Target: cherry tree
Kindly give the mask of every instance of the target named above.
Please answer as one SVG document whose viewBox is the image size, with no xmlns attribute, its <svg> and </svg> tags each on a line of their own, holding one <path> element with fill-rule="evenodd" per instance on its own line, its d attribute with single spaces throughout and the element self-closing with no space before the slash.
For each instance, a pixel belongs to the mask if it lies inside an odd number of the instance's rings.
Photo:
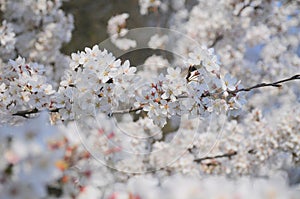
<svg viewBox="0 0 300 199">
<path fill-rule="evenodd" d="M 2 16 L 0 32 L 0 150 L 2 154 L 0 164 L 0 198 L 82 198 L 133 199 L 168 198 L 188 199 L 194 198 L 296 198 L 299 194 L 300 170 L 300 130 L 299 81 L 300 1 L 280 0 L 214 0 L 189 3 L 184 0 L 141 0 L 135 5 L 142 15 L 155 14 L 166 21 L 160 27 L 144 28 L 130 30 L 126 25 L 131 16 L 127 13 L 115 14 L 107 23 L 108 40 L 65 56 L 60 50 L 63 44 L 70 41 L 73 28 L 73 17 L 61 10 L 63 0 L 0 0 Z M 144 60 L 142 65 L 133 66 L 128 59 L 123 59 L 122 54 L 147 48 L 152 54 Z"/>
</svg>

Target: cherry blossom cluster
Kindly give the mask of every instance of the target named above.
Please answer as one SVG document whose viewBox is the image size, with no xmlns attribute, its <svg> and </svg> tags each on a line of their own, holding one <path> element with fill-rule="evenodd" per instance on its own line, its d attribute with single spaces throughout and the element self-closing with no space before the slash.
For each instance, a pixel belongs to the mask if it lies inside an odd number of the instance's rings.
<svg viewBox="0 0 300 199">
<path fill-rule="evenodd" d="M 236 91 L 241 88 L 240 82 L 233 78 L 228 73 L 224 76 L 220 74 L 220 67 L 217 58 L 214 54 L 212 49 L 207 49 L 204 47 L 199 47 L 189 54 L 189 59 L 185 61 L 189 64 L 188 74 L 185 79 L 180 68 L 168 68 L 165 76 L 161 74 L 150 84 L 142 92 L 142 97 L 138 96 L 135 105 L 137 107 L 143 107 L 143 110 L 147 112 L 148 116 L 153 119 L 154 123 L 160 126 L 165 126 L 167 119 L 175 115 L 181 116 L 187 112 L 191 117 L 204 116 L 214 111 L 225 112 L 229 110 L 235 111 L 241 108 L 245 101 L 244 96 Z"/>
<path fill-rule="evenodd" d="M 261 180 L 253 179 L 244 177 L 235 181 L 220 177 L 211 177 L 200 180 L 195 177 L 186 177 L 178 175 L 169 177 L 161 181 L 158 179 L 150 176 L 142 177 L 136 177 L 131 179 L 126 183 L 118 184 L 115 191 L 107 198 L 112 199 L 128 198 L 137 199 L 144 198 L 142 199 L 159 198 L 173 199 L 208 198 L 214 199 L 221 198 L 230 198 L 235 197 L 243 199 L 249 198 L 250 195 L 252 199 L 265 198 L 284 198 L 291 199 L 297 197 L 299 191 L 291 189 L 283 183 L 277 181 L 281 179 Z"/>
<path fill-rule="evenodd" d="M 55 92 L 52 87 L 52 85 L 48 83 L 45 74 L 44 66 L 34 62 L 30 63 L 26 63 L 24 58 L 19 57 L 15 60 L 10 60 L 8 64 L 1 64 L 0 72 L 0 76 L 1 84 L 0 89 L 1 123 L 10 122 L 11 118 L 7 116 L 19 111 L 35 109 L 39 110 L 48 109 L 52 107 L 51 96 Z"/>
<path fill-rule="evenodd" d="M 66 72 L 60 83 L 60 86 L 54 100 L 55 106 L 59 111 L 63 120 L 69 120 L 83 118 L 87 116 L 91 116 L 100 112 L 111 114 L 114 108 L 131 101 L 129 99 L 135 96 L 134 84 L 138 79 L 134 74 L 137 68 L 131 67 L 129 61 L 122 62 L 120 59 L 116 59 L 113 55 L 105 50 L 101 51 L 97 45 L 92 48 L 93 49 L 87 48 L 82 52 L 74 53 L 71 55 L 72 59 L 70 63 L 70 69 L 66 71 Z"/>
<path fill-rule="evenodd" d="M 4 14 L 3 17 L 6 22 L 3 22 L 4 27 L 9 26 L 3 30 L 11 32 L 4 34 L 6 38 L 0 39 L 3 46 L 5 41 L 5 47 L 6 51 L 2 52 L 2 46 L 0 54 L 6 53 L 6 56 L 0 56 L 5 61 L 16 58 L 18 55 L 31 61 L 38 62 L 46 66 L 48 80 L 52 80 L 59 81 L 61 75 L 68 64 L 68 57 L 59 52 L 63 43 L 69 42 L 71 38 L 71 32 L 73 29 L 73 18 L 71 15 L 67 15 L 59 8 L 63 5 L 61 0 L 26 0 L 22 1 L 14 0 L 3 0 L 1 3 L 1 10 Z"/>
<path fill-rule="evenodd" d="M 34 73 L 43 74 L 44 67 L 34 64 L 26 65 L 24 59 L 19 58 L 15 61 L 11 61 L 12 72 L 17 74 L 9 74 L 19 76 L 19 82 L 14 83 L 19 90 L 10 86 L 13 91 L 6 91 L 6 84 L 10 85 L 17 80 L 3 72 L 3 79 L 8 79 L 4 83 L 2 92 L 5 96 L 5 91 L 14 95 L 14 93 L 22 93 L 20 100 L 15 101 L 9 98 L 4 103 L 3 107 L 9 111 L 13 108 L 20 111 L 26 109 L 34 109 L 41 110 L 45 108 L 58 111 L 62 120 L 70 120 L 82 118 L 96 114 L 100 111 L 109 115 L 114 113 L 115 107 L 128 107 L 145 110 L 150 118 L 162 128 L 166 123 L 167 118 L 175 115 L 180 116 L 187 113 L 194 117 L 214 111 L 215 108 L 225 111 L 239 109 L 244 102 L 244 98 L 238 93 L 234 92 L 240 88 L 239 82 L 227 74 L 224 78 L 219 73 L 219 67 L 216 57 L 211 50 L 201 48 L 190 54 L 190 59 L 186 61 L 190 63 L 189 75 L 185 78 L 180 68 L 169 68 L 166 75 L 161 74 L 155 81 L 139 88 L 140 78 L 136 73 L 136 68 L 131 66 L 129 61 L 123 62 L 105 50 L 101 51 L 97 45 L 92 48 L 86 48 L 84 52 L 73 53 L 71 56 L 70 69 L 66 71 L 61 82 L 57 93 L 54 93 L 51 86 L 46 84 L 46 79 L 41 76 L 36 75 Z M 35 70 L 30 68 L 30 65 L 37 66 Z M 28 77 L 34 79 L 29 81 Z"/>
<path fill-rule="evenodd" d="M 80 141 L 79 137 L 74 136 L 74 123 L 67 126 L 51 126 L 47 112 L 43 112 L 40 117 L 29 121 L 17 127 L 2 126 L 0 129 L 1 144 L 0 150 L 2 154 L 0 168 L 0 178 L 1 182 L 0 187 L 0 199 L 15 198 L 82 198 L 99 197 L 104 194 L 105 190 L 109 184 L 113 182 L 113 177 L 112 172 L 106 169 L 106 167 L 100 165 L 86 150 Z M 108 127 L 102 126 L 97 129 L 97 134 L 93 136 L 93 142 L 97 141 L 94 137 L 101 135 L 105 132 L 111 134 Z M 98 145 L 104 149 L 105 142 L 98 140 Z M 94 135 L 89 133 L 84 136 Z M 99 189 L 103 188 L 103 192 Z"/>
<path fill-rule="evenodd" d="M 273 197 L 295 197 L 299 192 L 297 189 L 289 188 L 284 184 L 282 184 L 282 176 L 269 180 L 261 179 L 243 178 L 236 181 L 231 180 L 220 177 L 211 177 L 199 179 L 198 177 L 170 176 L 165 176 L 162 180 L 159 176 L 149 176 L 133 177 L 126 182 L 108 185 L 114 180 L 113 174 L 108 170 L 98 165 L 92 157 L 83 148 L 79 139 L 74 138 L 73 132 L 69 132 L 72 126 L 65 127 L 61 127 L 60 132 L 56 129 L 48 125 L 44 126 L 47 121 L 47 114 L 43 114 L 39 119 L 30 122 L 24 126 L 12 128 L 1 128 L 3 158 L 1 168 L 1 179 L 6 182 L 4 186 L 0 188 L 3 192 L 2 198 L 12 198 L 28 196 L 34 198 L 39 198 L 48 195 L 69 198 L 73 197 L 80 198 L 100 197 L 109 198 L 134 197 L 138 198 L 165 197 L 191 198 L 197 191 L 199 197 L 214 197 L 238 195 L 242 198 L 248 196 L 250 191 L 253 197 L 261 198 L 269 194 Z M 100 127 L 92 126 L 96 131 L 85 134 L 85 136 L 90 136 L 89 140 L 93 142 L 100 142 L 98 146 L 103 147 L 107 143 L 93 137 L 108 133 L 109 139 L 113 139 L 108 123 Z M 5 141 L 13 136 L 14 139 L 9 143 Z M 36 177 L 30 181 L 27 178 L 32 176 Z M 45 146 L 50 153 L 45 154 Z M 187 168 L 183 165 L 181 159 L 181 165 Z M 206 187 L 201 189 L 198 187 Z M 217 192 L 214 190 L 218 188 Z"/>
<path fill-rule="evenodd" d="M 208 174 L 229 175 L 233 176 L 246 175 L 267 176 L 282 175 L 286 175 L 290 168 L 299 163 L 299 149 L 300 137 L 298 133 L 299 131 L 299 111 L 295 108 L 285 106 L 286 112 L 282 112 L 282 109 L 276 110 L 270 116 L 263 116 L 261 112 L 257 109 L 247 116 L 242 124 L 235 121 L 231 121 L 225 124 L 215 122 L 212 124 L 216 129 L 223 125 L 223 135 L 218 144 L 209 154 L 214 157 L 225 153 L 229 155 L 218 159 L 209 159 L 203 160 L 196 155 L 196 160 L 198 159 L 202 166 L 201 170 Z M 200 138 L 194 148 L 196 152 L 200 145 L 204 145 L 210 139 L 214 139 L 214 136 L 207 134 Z M 296 103 L 294 99 L 292 103 Z"/>
<path fill-rule="evenodd" d="M 15 45 L 16 41 L 15 37 L 15 33 L 13 31 L 12 25 L 4 20 L 2 23 L 2 25 L 0 27 L 0 36 L 1 34 L 0 43 L 0 54 L 1 58 L 7 58 L 7 56 L 10 57 L 10 54 L 12 50 L 13 52 Z"/>
<path fill-rule="evenodd" d="M 209 46 L 213 46 L 225 68 L 232 72 L 245 83 L 250 84 L 254 82 L 265 80 L 273 81 L 278 78 L 294 74 L 299 71 L 299 57 L 297 53 L 300 38 L 299 31 L 300 18 L 299 15 L 299 2 L 295 1 L 284 1 L 242 0 L 224 0 L 222 1 L 201 1 L 189 11 L 184 6 L 181 10 L 188 13 L 184 15 L 179 11 L 176 12 L 174 18 L 177 22 L 172 23 L 172 27 L 185 33 L 199 43 Z M 178 40 L 177 48 L 181 49 L 181 54 L 188 54 L 191 50 L 194 44 L 190 42 Z"/>
<path fill-rule="evenodd" d="M 0 199 L 9 198 L 42 198 L 48 196 L 47 185 L 54 182 L 62 176 L 61 169 L 64 161 L 63 159 L 64 149 L 60 144 L 63 140 L 63 135 L 54 127 L 46 124 L 48 121 L 48 114 L 46 113 L 39 118 L 28 122 L 24 125 L 12 128 L 4 127 L 0 127 L 1 147 L 1 152 L 3 155 L 1 156 L 0 177 L 1 181 L 0 192 Z"/>
</svg>

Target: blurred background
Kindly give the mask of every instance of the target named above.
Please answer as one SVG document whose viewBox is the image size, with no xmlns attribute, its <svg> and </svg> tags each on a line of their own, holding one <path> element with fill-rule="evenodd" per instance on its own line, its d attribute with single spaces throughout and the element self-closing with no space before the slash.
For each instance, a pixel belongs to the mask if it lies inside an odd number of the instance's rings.
<svg viewBox="0 0 300 199">
<path fill-rule="evenodd" d="M 161 20 L 158 14 L 152 13 L 148 15 L 141 16 L 139 12 L 138 1 L 139 0 L 75 0 L 72 0 L 65 2 L 62 9 L 67 13 L 71 13 L 74 17 L 75 25 L 71 42 L 67 44 L 63 47 L 63 52 L 67 54 L 81 50 L 88 46 L 92 46 L 108 38 L 108 35 L 106 30 L 107 26 L 107 22 L 110 17 L 126 12 L 130 14 L 127 24 L 128 29 L 149 26 L 155 26 L 160 25 Z"/>
<path fill-rule="evenodd" d="M 84 49 L 84 47 L 91 46 L 99 43 L 108 38 L 107 30 L 107 22 L 111 17 L 125 12 L 129 13 L 130 17 L 127 21 L 127 28 L 129 29 L 143 27 L 151 27 L 156 26 L 163 27 L 167 27 L 172 10 L 171 9 L 164 13 L 157 12 L 155 13 L 151 12 L 147 15 L 141 15 L 139 12 L 139 7 L 138 0 L 74 0 L 70 0 L 65 2 L 62 8 L 66 13 L 71 13 L 74 17 L 75 24 L 75 28 L 72 35 L 72 39 L 70 43 L 64 45 L 62 51 L 68 55 L 73 52 Z M 186 5 L 188 10 L 194 5 L 196 4 L 197 0 L 187 0 Z"/>
</svg>

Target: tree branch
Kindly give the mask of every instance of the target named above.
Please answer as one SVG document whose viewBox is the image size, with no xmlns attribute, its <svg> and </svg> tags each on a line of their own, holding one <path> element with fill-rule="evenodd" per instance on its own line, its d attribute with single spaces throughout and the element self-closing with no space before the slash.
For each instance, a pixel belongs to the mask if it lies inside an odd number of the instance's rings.
<svg viewBox="0 0 300 199">
<path fill-rule="evenodd" d="M 242 13 L 247 7 L 251 6 L 252 0 L 248 3 L 243 5 L 243 6 L 236 15 L 238 17 L 240 17 Z M 258 5 L 253 7 L 254 10 L 263 9 L 263 7 L 262 7 Z"/>
<path fill-rule="evenodd" d="M 121 110 L 117 110 L 112 112 L 110 115 L 111 116 L 115 114 L 122 114 L 134 112 L 138 111 L 143 109 L 143 107 L 134 108 L 130 107 L 132 108 Z"/>
<path fill-rule="evenodd" d="M 11 115 L 16 116 L 20 116 L 26 118 L 30 118 L 26 115 L 28 115 L 41 112 L 41 110 L 39 110 L 36 108 L 28 110 L 20 111 L 17 112 Z M 111 116 L 115 114 L 123 114 L 133 112 L 135 112 L 143 109 L 143 107 L 133 108 L 131 107 L 130 109 L 118 110 L 112 112 L 109 116 Z M 50 110 L 47 111 L 51 112 L 57 112 L 60 110 L 58 109 L 54 109 Z"/>
<path fill-rule="evenodd" d="M 28 115 L 41 112 L 41 110 L 39 110 L 36 108 L 28 110 L 20 111 L 17 112 L 11 115 L 16 116 L 20 116 L 26 118 L 30 118 L 26 115 Z M 54 109 L 50 110 L 47 111 L 51 112 L 57 112 L 60 110 L 58 109 Z"/>
<path fill-rule="evenodd" d="M 283 86 L 280 84 L 282 83 L 294 80 L 300 80 L 300 74 L 296 74 L 298 75 L 295 75 L 289 78 L 281 80 L 276 82 L 270 83 L 262 83 L 255 85 L 251 87 L 239 89 L 234 91 L 231 91 L 229 92 L 233 94 L 244 91 L 247 92 L 252 90 L 255 89 L 263 87 L 279 87 Z"/>
<path fill-rule="evenodd" d="M 236 16 L 240 17 L 238 16 L 241 16 L 242 11 L 249 6 L 250 6 L 251 1 L 247 4 L 243 5 L 243 6 L 236 15 Z"/>
<path fill-rule="evenodd" d="M 30 114 L 38 113 L 40 111 L 36 108 L 29 110 L 19 111 L 11 115 L 16 116 L 20 116 L 25 118 L 29 118 L 28 117 L 27 115 Z"/>
<path fill-rule="evenodd" d="M 226 157 L 230 159 L 232 157 L 238 154 L 237 152 L 232 150 L 233 151 L 230 151 L 227 153 L 220 155 L 213 156 L 209 156 L 197 159 L 194 160 L 194 162 L 200 163 L 205 160 L 210 160 L 219 158 L 223 158 Z"/>
<path fill-rule="evenodd" d="M 209 45 L 209 48 L 213 48 L 217 43 L 223 39 L 224 35 L 220 34 L 218 34 L 215 39 L 211 45 Z"/>
</svg>

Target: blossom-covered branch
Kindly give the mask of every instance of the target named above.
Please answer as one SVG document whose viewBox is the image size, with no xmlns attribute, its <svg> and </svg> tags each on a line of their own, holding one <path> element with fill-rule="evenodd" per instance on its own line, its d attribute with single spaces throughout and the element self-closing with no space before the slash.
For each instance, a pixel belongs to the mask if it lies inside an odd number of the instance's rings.
<svg viewBox="0 0 300 199">
<path fill-rule="evenodd" d="M 279 87 L 283 86 L 281 84 L 289 81 L 298 80 L 300 79 L 300 75 L 298 74 L 291 77 L 271 83 L 261 83 L 247 88 L 243 88 L 235 90 L 232 91 L 228 90 L 229 93 L 234 94 L 238 93 L 239 92 L 247 92 L 252 90 L 255 89 L 263 87 Z M 111 116 L 115 114 L 123 114 L 133 112 L 135 112 L 143 109 L 143 106 L 142 106 L 134 108 L 132 106 L 130 109 L 118 110 L 113 111 L 108 115 Z M 28 115 L 40 112 L 41 111 L 36 108 L 29 110 L 19 111 L 15 113 L 11 114 L 14 116 L 21 116 L 27 118 L 28 118 Z M 210 96 L 210 93 L 208 92 L 201 94 L 201 98 Z M 183 99 L 188 97 L 185 95 L 179 95 L 181 96 L 176 96 L 177 99 Z M 59 110 L 59 108 L 55 108 L 57 109 L 50 109 L 47 111 L 52 112 L 58 112 Z"/>
</svg>

